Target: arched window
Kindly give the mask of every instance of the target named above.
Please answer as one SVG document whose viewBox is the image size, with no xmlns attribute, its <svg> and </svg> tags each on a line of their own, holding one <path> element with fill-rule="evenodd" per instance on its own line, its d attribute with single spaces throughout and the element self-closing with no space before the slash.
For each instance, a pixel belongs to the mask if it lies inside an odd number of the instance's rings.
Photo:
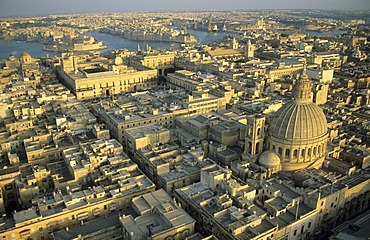
<svg viewBox="0 0 370 240">
<path fill-rule="evenodd" d="M 285 155 L 286 157 L 290 157 L 290 149 L 286 149 L 285 151 Z"/>
<path fill-rule="evenodd" d="M 307 155 L 310 156 L 311 156 L 311 148 L 308 148 Z"/>
<path fill-rule="evenodd" d="M 261 132 L 261 128 L 258 128 L 257 131 L 257 136 L 260 136 Z"/>
<path fill-rule="evenodd" d="M 293 156 L 296 157 L 298 156 L 298 150 L 296 148 L 293 153 Z"/>
<path fill-rule="evenodd" d="M 255 144 L 257 145 L 254 147 L 256 147 L 255 152 L 257 154 L 259 154 L 260 143 L 259 142 Z"/>
<path fill-rule="evenodd" d="M 305 149 L 302 149 L 301 154 L 302 157 L 306 156 L 305 155 Z"/>
<path fill-rule="evenodd" d="M 278 149 L 278 152 L 281 156 L 282 154 L 282 148 L 280 146 Z"/>
<path fill-rule="evenodd" d="M 313 155 L 316 155 L 316 147 L 314 147 L 313 150 Z"/>
<path fill-rule="evenodd" d="M 182 238 L 187 238 L 185 237 L 189 236 L 189 231 L 190 230 L 186 229 L 182 232 Z"/>
</svg>

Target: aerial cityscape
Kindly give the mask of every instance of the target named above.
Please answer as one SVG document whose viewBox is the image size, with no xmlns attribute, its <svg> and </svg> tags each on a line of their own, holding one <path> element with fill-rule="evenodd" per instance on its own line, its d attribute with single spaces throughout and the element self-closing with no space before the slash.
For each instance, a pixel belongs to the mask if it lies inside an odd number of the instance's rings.
<svg viewBox="0 0 370 240">
<path fill-rule="evenodd" d="M 190 0 L 87 1 L 5 0 L 0 8 L 0 240 L 7 240 L 150 240 L 370 240 L 370 2 L 363 0 L 294 1 Z"/>
</svg>

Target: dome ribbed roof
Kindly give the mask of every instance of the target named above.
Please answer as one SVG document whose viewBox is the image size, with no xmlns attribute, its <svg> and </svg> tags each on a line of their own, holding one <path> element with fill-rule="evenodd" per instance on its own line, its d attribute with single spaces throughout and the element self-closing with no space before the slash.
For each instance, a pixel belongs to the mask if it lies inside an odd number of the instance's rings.
<svg viewBox="0 0 370 240">
<path fill-rule="evenodd" d="M 23 52 L 20 57 L 21 58 L 31 58 L 30 54 L 26 52 Z"/>
<path fill-rule="evenodd" d="M 271 122 L 269 130 L 270 136 L 285 140 L 311 140 L 322 137 L 327 134 L 327 120 L 321 108 L 311 101 L 311 93 L 312 85 L 306 73 L 306 67 L 304 67 L 303 72 L 293 87 L 293 97 L 295 98 L 286 104 L 276 112 L 274 117 Z"/>
<path fill-rule="evenodd" d="M 268 168 L 274 168 L 280 165 L 280 159 L 278 155 L 274 152 L 270 150 L 267 150 L 260 155 L 259 160 L 259 164 Z"/>
<path fill-rule="evenodd" d="M 327 132 L 327 121 L 325 116 L 321 108 L 314 103 L 303 104 L 299 104 L 293 100 L 286 104 L 276 112 L 275 116 L 271 122 L 269 130 L 270 135 L 280 139 L 289 140 L 308 140 L 313 139 L 324 136 Z"/>
</svg>

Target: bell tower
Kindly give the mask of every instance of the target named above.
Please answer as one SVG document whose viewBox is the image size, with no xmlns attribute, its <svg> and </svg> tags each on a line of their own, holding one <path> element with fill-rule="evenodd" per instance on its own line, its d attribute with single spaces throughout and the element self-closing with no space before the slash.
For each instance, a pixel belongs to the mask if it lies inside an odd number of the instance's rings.
<svg viewBox="0 0 370 240">
<path fill-rule="evenodd" d="M 239 45 L 238 41 L 234 38 L 233 37 L 232 45 L 232 49 L 238 49 Z"/>
<path fill-rule="evenodd" d="M 212 31 L 212 15 L 210 15 L 208 22 L 208 24 L 207 31 L 210 32 Z"/>
<path fill-rule="evenodd" d="M 246 132 L 245 143 L 245 150 L 243 154 L 245 159 L 249 162 L 255 162 L 259 157 L 263 151 L 263 147 L 265 134 L 264 135 L 265 122 L 266 118 L 258 115 L 249 115 L 251 116 L 247 116 Z"/>
<path fill-rule="evenodd" d="M 254 56 L 254 52 L 255 46 L 250 42 L 252 41 L 248 40 L 246 50 L 246 54 L 248 58 L 253 58 Z"/>
</svg>

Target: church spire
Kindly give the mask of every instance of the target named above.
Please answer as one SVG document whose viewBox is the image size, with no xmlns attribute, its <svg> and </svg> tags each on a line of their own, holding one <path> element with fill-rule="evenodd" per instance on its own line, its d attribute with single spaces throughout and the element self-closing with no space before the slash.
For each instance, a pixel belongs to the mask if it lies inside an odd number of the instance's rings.
<svg viewBox="0 0 370 240">
<path fill-rule="evenodd" d="M 307 68 L 306 64 L 304 64 L 303 71 L 299 79 L 298 79 L 293 87 L 293 96 L 295 101 L 299 103 L 307 103 L 312 102 L 311 95 L 312 89 L 312 85 L 310 80 L 307 75 Z"/>
</svg>

